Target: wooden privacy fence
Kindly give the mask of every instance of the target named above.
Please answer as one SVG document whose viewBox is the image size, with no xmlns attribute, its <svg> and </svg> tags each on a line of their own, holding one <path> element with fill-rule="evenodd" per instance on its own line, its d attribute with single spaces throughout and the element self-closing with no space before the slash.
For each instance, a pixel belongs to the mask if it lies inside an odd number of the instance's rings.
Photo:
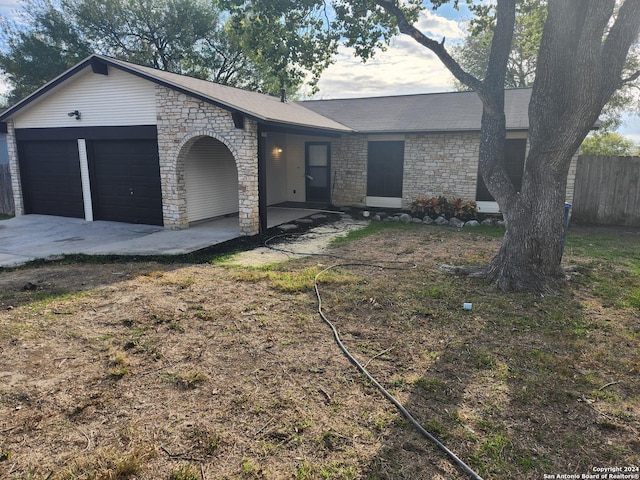
<svg viewBox="0 0 640 480">
<path fill-rule="evenodd" d="M 640 226 L 640 157 L 581 156 L 578 158 L 572 215 L 572 222 L 588 224 L 632 226 Z"/>
<path fill-rule="evenodd" d="M 8 164 L 0 164 L 0 214 L 12 214 L 14 211 L 14 204 L 11 186 L 11 179 Z"/>
</svg>

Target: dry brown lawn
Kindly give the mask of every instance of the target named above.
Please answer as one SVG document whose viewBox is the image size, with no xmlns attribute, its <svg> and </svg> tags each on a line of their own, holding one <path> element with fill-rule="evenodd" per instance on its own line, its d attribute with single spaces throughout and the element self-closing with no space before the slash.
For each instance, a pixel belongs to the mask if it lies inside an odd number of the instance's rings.
<svg viewBox="0 0 640 480">
<path fill-rule="evenodd" d="M 578 232 L 569 241 L 566 261 L 582 265 L 565 290 L 552 297 L 500 294 L 488 284 L 450 276 L 436 267 L 441 263 L 480 263 L 488 260 L 499 246 L 500 237 L 489 229 L 459 232 L 448 228 L 378 224 L 371 235 L 334 245 L 327 251 L 344 259 L 314 256 L 269 266 L 233 266 L 223 263 L 177 264 L 134 262 L 53 264 L 0 272 L 0 479 L 48 479 L 462 479 L 468 477 L 417 432 L 343 356 L 320 317 L 312 288 L 313 276 L 328 265 L 351 261 L 392 266 L 388 269 L 360 266 L 338 267 L 319 278 L 324 305 L 348 348 L 414 415 L 422 425 L 486 479 L 542 479 L 544 475 L 593 473 L 594 467 L 640 466 L 640 265 L 638 233 Z M 471 311 L 462 310 L 463 301 L 474 303 Z"/>
</svg>

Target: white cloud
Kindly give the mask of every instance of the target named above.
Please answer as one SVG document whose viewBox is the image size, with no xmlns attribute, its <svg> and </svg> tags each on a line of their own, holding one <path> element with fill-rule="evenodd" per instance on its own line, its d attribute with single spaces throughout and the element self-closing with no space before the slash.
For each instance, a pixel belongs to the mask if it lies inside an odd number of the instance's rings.
<svg viewBox="0 0 640 480">
<path fill-rule="evenodd" d="M 331 65 L 323 74 L 319 83 L 320 92 L 313 98 L 340 98 L 423 93 L 439 91 L 449 91 L 453 89 L 453 77 L 433 53 L 405 34 L 393 39 L 386 51 L 378 52 L 373 59 L 363 63 L 356 57 L 353 48 L 341 47 L 335 64 Z M 447 19 L 429 11 L 423 11 L 416 26 L 424 33 L 440 41 L 444 36 L 448 45 L 458 41 L 464 36 L 464 32 L 456 21 Z"/>
<path fill-rule="evenodd" d="M 640 144 L 640 114 L 637 112 L 625 112 L 622 116 L 623 125 L 618 129 L 618 133 L 638 144 Z"/>
<path fill-rule="evenodd" d="M 10 18 L 14 16 L 16 10 L 21 7 L 20 0 L 0 0 L 0 16 Z"/>
</svg>

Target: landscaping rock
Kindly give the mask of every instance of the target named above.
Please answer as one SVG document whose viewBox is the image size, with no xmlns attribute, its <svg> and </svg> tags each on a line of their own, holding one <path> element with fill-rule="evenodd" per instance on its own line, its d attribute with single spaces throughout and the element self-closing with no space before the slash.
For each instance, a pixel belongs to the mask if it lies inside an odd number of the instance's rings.
<svg viewBox="0 0 640 480">
<path fill-rule="evenodd" d="M 426 215 L 425 216 L 422 221 L 423 221 L 424 224 L 430 224 L 434 222 L 434 221 L 430 216 Z"/>
<path fill-rule="evenodd" d="M 490 218 L 487 218 L 481 222 L 482 225 L 495 226 L 495 220 Z"/>
<path fill-rule="evenodd" d="M 463 227 L 465 222 L 455 217 L 453 217 L 449 220 L 449 224 L 454 227 L 457 228 L 461 228 Z"/>
<path fill-rule="evenodd" d="M 476 227 L 480 226 L 480 223 L 478 221 L 474 220 L 469 220 L 471 221 L 467 221 L 464 225 L 464 227 Z"/>
<path fill-rule="evenodd" d="M 411 215 L 405 213 L 400 215 L 399 220 L 404 223 L 408 223 L 412 222 L 413 218 Z"/>
<path fill-rule="evenodd" d="M 419 218 L 415 218 L 415 216 L 412 220 L 413 223 L 421 223 L 419 224 L 423 223 L 421 219 Z"/>
<path fill-rule="evenodd" d="M 372 217 L 373 222 L 374 221 L 381 221 L 382 219 L 380 215 L 377 214 Z"/>
<path fill-rule="evenodd" d="M 496 226 L 504 227 L 506 226 L 506 222 L 503 220 L 499 220 L 496 222 Z"/>
<path fill-rule="evenodd" d="M 278 228 L 284 231 L 292 231 L 297 229 L 298 228 L 296 225 L 292 224 L 283 224 L 284 225 L 280 225 Z"/>
<path fill-rule="evenodd" d="M 447 225 L 450 223 L 444 217 L 440 216 L 435 220 L 435 222 L 436 224 L 441 226 L 443 225 Z"/>
</svg>

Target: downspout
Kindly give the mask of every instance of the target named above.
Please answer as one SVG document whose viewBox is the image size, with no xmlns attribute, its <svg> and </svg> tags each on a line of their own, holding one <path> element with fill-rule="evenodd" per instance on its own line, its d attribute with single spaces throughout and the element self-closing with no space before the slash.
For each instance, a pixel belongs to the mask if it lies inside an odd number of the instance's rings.
<svg viewBox="0 0 640 480">
<path fill-rule="evenodd" d="M 259 222 L 259 235 L 265 235 L 268 229 L 267 216 L 267 196 L 266 153 L 265 145 L 266 139 L 266 132 L 264 132 L 261 124 L 258 124 L 257 130 L 258 140 L 258 200 Z"/>
</svg>

